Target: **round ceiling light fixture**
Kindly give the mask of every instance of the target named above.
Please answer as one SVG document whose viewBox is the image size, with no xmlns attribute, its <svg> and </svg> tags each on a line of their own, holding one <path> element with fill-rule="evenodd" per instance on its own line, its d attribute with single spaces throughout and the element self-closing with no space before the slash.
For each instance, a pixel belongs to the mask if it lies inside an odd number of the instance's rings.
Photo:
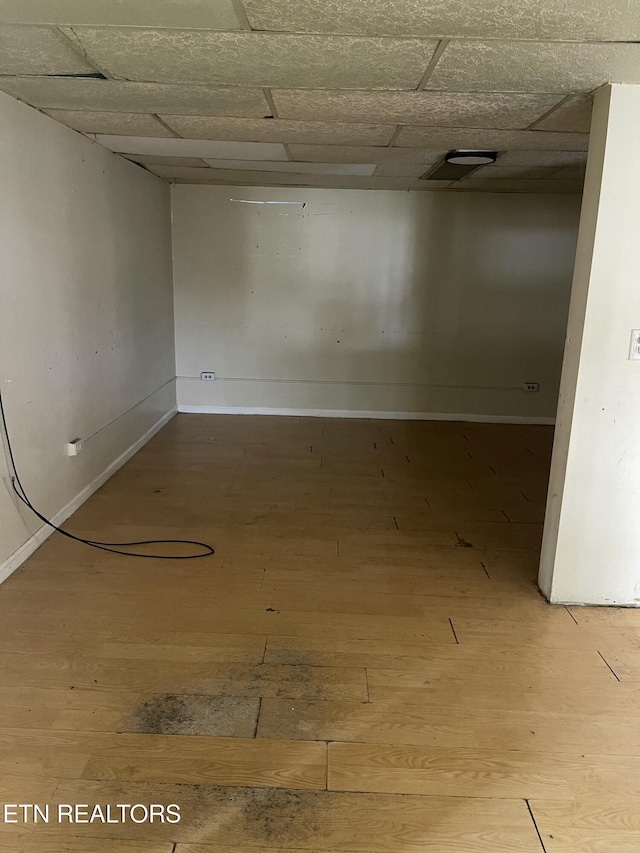
<svg viewBox="0 0 640 853">
<path fill-rule="evenodd" d="M 496 162 L 498 152 L 494 151 L 462 150 L 455 150 L 448 153 L 445 158 L 446 162 L 453 165 L 470 166 L 475 166 L 488 165 Z"/>
</svg>

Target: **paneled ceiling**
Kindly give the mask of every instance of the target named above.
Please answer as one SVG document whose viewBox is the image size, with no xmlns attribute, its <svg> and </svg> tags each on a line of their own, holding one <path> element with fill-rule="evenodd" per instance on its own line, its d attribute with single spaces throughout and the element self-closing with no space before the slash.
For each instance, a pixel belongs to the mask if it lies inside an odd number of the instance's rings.
<svg viewBox="0 0 640 853">
<path fill-rule="evenodd" d="M 582 190 L 593 91 L 606 82 L 640 83 L 640 0 L 367 0 L 0 0 L 0 88 L 167 180 L 189 183 L 574 193 Z M 452 149 L 499 150 L 497 163 L 480 168 L 456 183 L 430 181 L 423 178 Z"/>
</svg>

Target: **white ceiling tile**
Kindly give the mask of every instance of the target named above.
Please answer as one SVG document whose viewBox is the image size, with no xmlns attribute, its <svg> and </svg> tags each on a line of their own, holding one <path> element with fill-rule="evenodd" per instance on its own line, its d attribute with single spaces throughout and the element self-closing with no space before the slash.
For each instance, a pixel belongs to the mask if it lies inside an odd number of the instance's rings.
<svg viewBox="0 0 640 853">
<path fill-rule="evenodd" d="M 468 178 L 462 181 L 455 182 L 450 188 L 459 191 L 502 192 L 529 193 L 537 193 L 578 194 L 582 193 L 582 183 L 573 181 L 535 180 L 476 180 Z"/>
<path fill-rule="evenodd" d="M 527 180 L 535 180 L 550 177 L 557 170 L 552 166 L 510 166 L 490 165 L 481 168 L 475 171 L 468 176 L 468 180 L 485 180 L 504 179 Z"/>
<path fill-rule="evenodd" d="M 554 170 L 552 174 L 548 176 L 554 180 L 584 181 L 586 172 L 586 168 L 585 164 L 580 166 L 569 166 Z"/>
<path fill-rule="evenodd" d="M 245 6 L 250 23 L 254 28 L 262 30 L 410 35 L 433 37 L 455 34 L 474 36 L 490 27 L 492 32 L 517 34 L 516 26 L 527 16 L 520 13 L 520 4 L 511 7 L 509 15 L 505 16 L 502 7 L 504 3 L 482 3 L 477 0 L 467 0 L 464 4 L 439 0 L 364 0 L 317 0 L 311 3 L 306 0 L 245 0 Z M 528 25 L 532 30 L 536 23 L 532 22 Z"/>
<path fill-rule="evenodd" d="M 206 158 L 206 162 L 209 166 L 216 169 L 248 169 L 256 171 L 297 173 L 310 174 L 341 175 L 351 175 L 368 176 L 373 175 L 376 168 L 375 164 L 353 164 L 311 163 L 272 161 L 274 162 L 261 161 L 219 160 Z"/>
<path fill-rule="evenodd" d="M 555 0 L 541 0 L 538 10 L 540 20 L 538 37 L 545 40 L 627 41 L 640 39 L 640 16 L 636 0 L 574 0 L 566 0 L 562 2 Z"/>
<path fill-rule="evenodd" d="M 76 130 L 86 133 L 125 135 L 153 137 L 172 137 L 176 136 L 153 116 L 139 113 L 127 113 L 55 110 L 44 110 L 51 118 Z"/>
<path fill-rule="evenodd" d="M 403 128 L 393 144 L 400 147 L 424 147 L 437 148 L 442 147 L 448 150 L 455 148 L 468 149 L 525 150 L 542 149 L 587 151 L 589 138 L 587 134 L 571 133 L 566 134 L 538 131 L 509 131 L 457 128 L 429 128 L 412 126 Z"/>
<path fill-rule="evenodd" d="M 222 140 L 267 141 L 328 144 L 367 145 L 386 145 L 390 142 L 395 131 L 395 125 L 378 125 L 350 123 L 307 121 L 302 122 L 265 119 L 220 118 L 208 116 L 190 116 L 161 114 L 161 118 L 180 135 L 192 139 L 202 138 Z"/>
<path fill-rule="evenodd" d="M 572 92 L 588 92 L 607 82 L 640 83 L 640 44 L 614 44 L 507 41 L 453 41 L 448 45 L 427 82 L 427 89 L 456 91 L 547 92 L 567 93 Z"/>
<path fill-rule="evenodd" d="M 449 185 L 449 182 L 425 182 L 410 178 L 392 177 L 370 177 L 320 176 L 314 177 L 308 186 L 328 187 L 333 188 L 385 190 L 430 190 L 441 189 Z"/>
<path fill-rule="evenodd" d="M 238 86 L 323 88 L 413 89 L 418 85 L 435 50 L 436 41 L 342 36 L 300 35 L 183 30 L 179 31 L 125 28 L 80 28 L 74 30 L 91 58 L 116 77 L 140 81 L 221 84 Z"/>
<path fill-rule="evenodd" d="M 294 161 L 342 163 L 389 163 L 422 164 L 429 165 L 435 163 L 446 153 L 446 149 L 441 150 L 386 148 L 308 145 L 295 145 L 288 146 Z"/>
<path fill-rule="evenodd" d="M 502 166 L 554 166 L 558 168 L 565 166 L 582 166 L 586 164 L 587 158 L 586 152 L 566 151 L 544 151 L 540 150 L 526 151 L 512 151 L 506 152 L 499 157 L 497 165 Z"/>
<path fill-rule="evenodd" d="M 250 22 L 256 29 L 307 32 L 345 32 L 354 33 L 435 36 L 463 36 L 481 38 L 540 38 L 575 40 L 586 39 L 619 40 L 640 38 L 640 23 L 636 3 L 628 0 L 567 0 L 561 4 L 556 0 L 463 0 L 360 0 L 244 0 Z"/>
<path fill-rule="evenodd" d="M 96 73 L 96 68 L 89 64 L 80 54 L 75 52 L 68 41 L 58 32 L 46 27 L 18 26 L 1 26 L 0 31 L 0 74 L 10 75 L 53 74 L 84 74 Z"/>
<path fill-rule="evenodd" d="M 150 166 L 149 170 L 161 177 L 179 182 L 224 184 L 231 186 L 245 185 L 254 186 L 267 186 L 272 185 L 343 188 L 347 189 L 436 190 L 448 186 L 450 182 L 427 182 L 409 178 L 389 177 L 372 177 L 337 175 L 318 175 L 279 173 L 270 173 L 248 170 L 193 169 L 176 167 Z"/>
<path fill-rule="evenodd" d="M 377 166 L 375 173 L 375 177 L 419 178 L 433 164 L 423 165 L 419 164 L 415 165 L 409 164 L 382 164 Z"/>
<path fill-rule="evenodd" d="M 477 93 L 422 92 L 374 92 L 352 91 L 337 92 L 298 90 L 274 90 L 272 94 L 280 117 L 296 119 L 315 119 L 331 121 L 367 121 L 432 126 L 464 126 L 488 128 L 525 128 L 563 99 L 557 94 Z"/>
<path fill-rule="evenodd" d="M 278 183 L 290 185 L 295 185 L 301 176 L 296 173 L 292 174 L 284 173 L 272 173 L 250 170 L 217 170 L 209 168 L 200 169 L 175 166 L 150 165 L 147 167 L 157 175 L 164 178 L 194 181 L 200 183 L 220 183 L 233 184 L 239 182 L 262 184 L 269 184 Z"/>
<path fill-rule="evenodd" d="M 203 168 L 207 166 L 203 159 L 188 157 L 178 157 L 151 155 L 142 155 L 122 154 L 121 157 L 141 164 L 192 167 L 198 167 Z"/>
<path fill-rule="evenodd" d="M 236 29 L 242 27 L 231 0 L 3 0 L 0 4 L 0 23 L 39 23 L 101 26 L 106 25 L 169 27 L 216 29 Z"/>
<path fill-rule="evenodd" d="M 568 99 L 546 117 L 535 124 L 535 130 L 586 133 L 590 132 L 593 103 L 593 97 L 589 95 L 577 95 Z"/>
<path fill-rule="evenodd" d="M 110 135 L 98 135 L 96 141 L 113 151 L 130 154 L 145 154 L 169 156 L 184 156 L 202 158 L 250 160 L 289 160 L 283 145 L 272 143 L 234 142 L 224 142 L 201 140 L 177 139 L 165 139 L 145 137 L 134 137 Z"/>
<path fill-rule="evenodd" d="M 90 79 L 32 77 L 0 77 L 0 89 L 38 108 L 154 113 L 195 113 L 199 115 L 208 115 L 262 117 L 270 114 L 271 110 L 261 89 L 227 88 L 190 85 L 143 83 Z"/>
</svg>

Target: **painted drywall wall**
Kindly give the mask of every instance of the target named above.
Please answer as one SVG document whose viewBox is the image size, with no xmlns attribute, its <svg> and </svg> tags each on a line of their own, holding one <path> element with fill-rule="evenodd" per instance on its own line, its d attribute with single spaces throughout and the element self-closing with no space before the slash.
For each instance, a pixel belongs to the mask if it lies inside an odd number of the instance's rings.
<svg viewBox="0 0 640 853">
<path fill-rule="evenodd" d="M 563 372 L 541 560 L 540 587 L 552 602 L 636 606 L 640 605 L 640 451 L 640 360 L 629 360 L 631 330 L 640 328 L 640 289 L 637 282 L 640 265 L 640 164 L 627 154 L 640 146 L 640 86 L 605 86 L 596 94 Z"/>
<path fill-rule="evenodd" d="M 160 421 L 175 409 L 175 396 L 169 187 L 157 178 L 28 107 L 0 93 L 0 355 L 0 383 L 16 457 L 25 486 L 34 504 L 49 517 L 61 512 L 85 493 Z M 26 552 L 40 523 L 12 497 L 5 455 L 0 450 L 0 575 L 9 572 Z M 87 439 L 85 452 L 74 458 L 65 456 L 65 443 L 77 436 Z"/>
<path fill-rule="evenodd" d="M 258 188 L 178 185 L 172 188 L 178 403 L 183 410 L 248 409 L 254 408 L 366 413 L 441 414 L 503 419 L 554 419 L 579 218 L 580 197 L 562 196 Z M 523 393 L 524 381 L 539 382 L 539 393 Z M 201 371 L 216 371 L 216 382 L 200 381 Z"/>
</svg>

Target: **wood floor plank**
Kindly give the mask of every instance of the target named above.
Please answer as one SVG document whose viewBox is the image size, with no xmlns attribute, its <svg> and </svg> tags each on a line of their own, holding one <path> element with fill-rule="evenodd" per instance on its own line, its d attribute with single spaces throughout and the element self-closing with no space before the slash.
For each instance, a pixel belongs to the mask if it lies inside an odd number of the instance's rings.
<svg viewBox="0 0 640 853">
<path fill-rule="evenodd" d="M 546 753 L 468 749 L 431 748 L 378 744 L 329 743 L 328 790 L 376 792 L 488 798 L 495 799 L 526 799 L 545 796 L 558 800 L 571 800 L 573 796 L 571 781 L 582 772 L 581 756 L 561 757 Z"/>
<path fill-rule="evenodd" d="M 458 669 L 455 663 L 444 660 L 440 663 L 436 662 L 430 673 L 407 669 L 401 670 L 367 668 L 368 684 L 373 696 L 378 695 L 377 688 L 395 688 L 399 690 L 416 690 L 423 687 L 431 687 L 442 683 L 443 679 L 447 680 L 457 678 L 458 683 L 464 678 L 468 679 L 470 688 L 475 688 L 483 683 L 495 689 L 507 688 L 537 690 L 546 690 L 564 687 L 568 689 L 581 690 L 614 689 L 615 678 L 602 659 L 594 659 L 591 666 L 582 673 L 571 673 L 567 668 L 562 671 L 550 670 L 546 671 L 542 668 L 536 668 L 534 659 L 531 668 L 527 664 L 527 656 L 523 653 L 520 670 L 516 666 L 511 673 L 508 666 L 492 668 L 490 661 L 482 665 L 476 657 L 476 669 L 473 669 L 473 657 L 467 667 L 462 663 Z"/>
<path fill-rule="evenodd" d="M 24 762 L 46 761 L 64 770 L 41 775 L 101 780 L 118 779 L 136 781 L 154 781 L 189 784 L 194 783 L 324 789 L 326 785 L 326 747 L 324 743 L 275 741 L 234 738 L 201 738 L 161 735 L 30 731 L 1 728 L 0 733 L 0 756 L 8 770 Z"/>
<path fill-rule="evenodd" d="M 294 610 L 318 613 L 355 614 L 425 617 L 442 615 L 446 618 L 467 619 L 471 625 L 483 620 L 518 622 L 540 627 L 552 624 L 561 626 L 566 634 L 577 639 L 582 635 L 564 607 L 548 607 L 543 601 L 515 599 L 508 596 L 502 598 L 446 595 L 392 594 L 369 592 L 366 588 L 361 590 L 359 595 L 354 595 L 353 585 L 347 583 L 330 587 L 276 588 L 272 606 L 283 611 Z"/>
<path fill-rule="evenodd" d="M 491 621 L 483 617 L 464 614 L 459 606 L 457 615 L 452 616 L 459 643 L 482 646 L 498 644 L 525 647 L 533 646 L 542 648 L 562 650 L 599 650 L 603 645 L 603 638 L 595 634 L 579 630 L 578 626 L 572 626 L 564 621 L 561 610 L 551 611 L 546 614 L 536 614 L 535 618 L 526 616 L 518 622 L 513 611 L 504 613 L 505 618 Z M 624 633 L 627 629 L 617 630 L 618 640 L 621 644 L 627 643 L 629 635 Z M 555 613 L 558 617 L 551 630 L 551 619 Z"/>
<path fill-rule="evenodd" d="M 484 675 L 442 681 L 425 679 L 417 686 L 407 686 L 394 678 L 385 683 L 373 671 L 368 671 L 370 697 L 373 702 L 386 702 L 392 708 L 396 703 L 443 708 L 454 706 L 466 708 L 527 710 L 557 713 L 604 715 L 640 718 L 640 685 L 633 683 L 617 683 L 612 678 L 607 686 L 599 679 L 581 677 L 575 674 L 569 678 L 550 673 L 542 678 L 530 677 L 525 670 L 518 679 L 488 677 Z"/>
<path fill-rule="evenodd" d="M 367 699 L 366 681 L 364 670 L 350 667 L 307 667 L 272 664 L 232 664 L 155 658 L 153 668 L 146 659 L 111 659 L 90 655 L 86 658 L 73 658 L 66 656 L 24 659 L 22 655 L 15 653 L 2 653 L 0 659 L 6 685 L 30 685 L 40 687 L 127 691 L 134 686 L 139 691 L 208 693 L 243 696 L 287 696 L 291 698 L 340 696 L 361 699 Z"/>
<path fill-rule="evenodd" d="M 615 853 L 632 853 L 640 849 L 640 813 L 637 806 L 637 791 L 634 795 L 606 790 L 597 795 L 589 794 L 579 796 L 574 802 L 560 803 L 548 800 L 533 800 L 530 804 L 546 850 L 550 853 Z"/>
<path fill-rule="evenodd" d="M 640 768 L 640 758 L 633 756 L 612 756 L 601 754 L 557 754 L 550 752 L 430 748 L 375 744 L 329 743 L 329 790 L 358 791 L 377 791 L 389 793 L 428 794 L 495 798 L 550 799 L 557 801 L 573 801 L 578 793 L 586 789 L 606 790 L 610 779 L 618 780 L 620 784 L 633 785 Z"/>
<path fill-rule="evenodd" d="M 559 661 L 554 649 L 532 646 L 525 649 L 516 645 L 474 645 L 456 644 L 453 630 L 449 643 L 390 641 L 371 639 L 350 639 L 270 635 L 266 644 L 265 662 L 296 665 L 302 663 L 313 666 L 351 666 L 368 668 L 370 674 L 369 685 L 408 686 L 421 686 L 428 679 L 429 683 L 453 681 L 465 678 L 482 677 L 497 682 L 501 679 L 505 682 L 522 680 L 524 675 L 532 685 L 547 677 L 574 679 L 577 670 L 581 678 L 597 679 L 603 688 L 611 685 L 611 672 L 596 650 L 566 650 Z M 416 672 L 415 677 L 396 674 L 404 671 Z"/>
<path fill-rule="evenodd" d="M 0 782 L 0 803 L 4 804 L 11 803 L 45 803 L 50 801 L 59 783 L 59 779 L 34 777 L 6 772 L 3 772 Z"/>
<path fill-rule="evenodd" d="M 402 703 L 364 703 L 344 701 L 287 701 L 276 699 L 263 699 L 258 730 L 258 737 L 425 746 L 503 751 L 514 750 L 520 751 L 535 750 L 548 751 L 557 755 L 587 752 L 596 748 L 603 755 L 640 756 L 640 720 L 635 717 L 551 713 L 546 711 L 505 710 L 501 709 L 429 708 Z"/>
<path fill-rule="evenodd" d="M 489 853 L 491 849 L 511 853 L 536 853 L 537 836 L 524 801 L 385 795 L 304 790 L 202 785 L 167 785 L 133 782 L 84 782 L 62 781 L 53 802 L 150 803 L 177 803 L 183 819 L 177 825 L 156 824 L 144 826 L 145 837 L 156 842 L 174 839 L 184 848 L 244 851 L 304 851 L 359 853 L 368 851 L 417 853 L 423 849 L 453 851 L 462 842 L 472 853 Z M 109 835 L 121 841 L 140 837 L 140 828 L 129 822 L 109 827 Z M 99 838 L 106 828 L 100 825 L 81 827 L 87 838 Z M 51 838 L 59 828 L 49 825 L 42 827 L 41 837 Z M 0 840 L 7 836 L 0 827 Z"/>
<path fill-rule="evenodd" d="M 76 831 L 80 830 L 80 834 L 66 834 L 70 831 L 59 831 L 45 838 L 41 832 L 28 832 L 15 830 L 2 833 L 3 853 L 171 853 L 175 850 L 172 842 L 158 842 L 139 840 L 133 841 L 121 840 L 110 837 L 103 838 L 81 834 L 81 827 L 75 827 Z"/>
</svg>

